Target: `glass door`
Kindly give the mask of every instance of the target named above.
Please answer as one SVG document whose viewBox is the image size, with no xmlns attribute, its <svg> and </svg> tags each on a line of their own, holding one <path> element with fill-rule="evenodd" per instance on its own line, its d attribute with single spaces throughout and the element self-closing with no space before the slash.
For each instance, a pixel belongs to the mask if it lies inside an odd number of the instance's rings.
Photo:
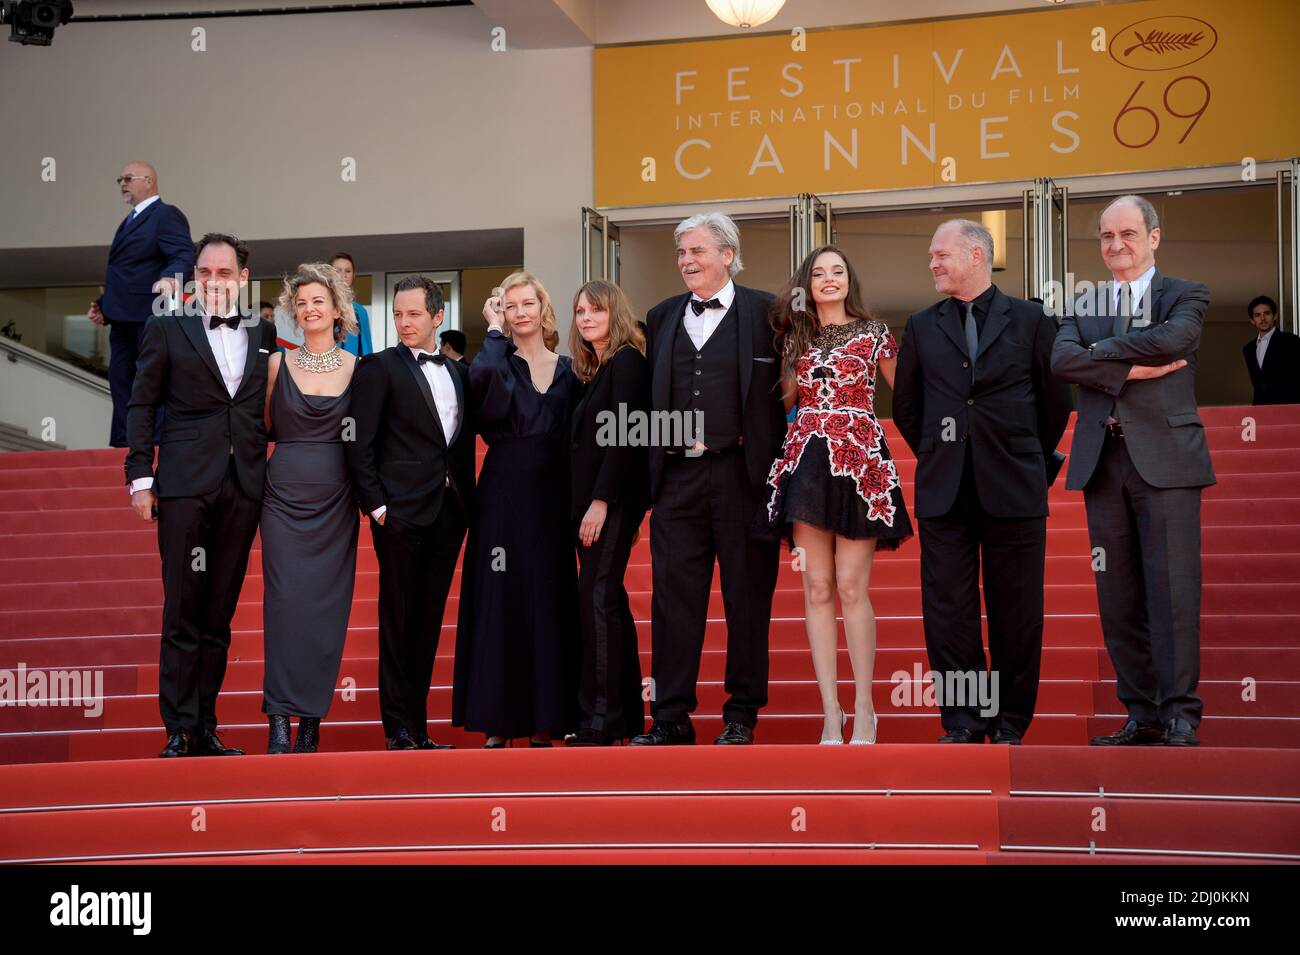
<svg viewBox="0 0 1300 955">
<path fill-rule="evenodd" d="M 794 273 L 812 250 L 835 241 L 835 235 L 831 203 L 811 194 L 799 194 L 789 207 L 790 255 L 790 273 Z"/>
<path fill-rule="evenodd" d="M 618 226 L 612 223 L 607 216 L 591 208 L 583 207 L 581 211 L 581 281 L 584 283 L 593 279 L 602 279 L 615 283 L 620 282 L 620 235 Z"/>
<path fill-rule="evenodd" d="M 1038 178 L 1023 192 L 1022 211 L 1022 232 L 1029 239 L 1022 245 L 1023 265 L 1023 298 L 1040 301 L 1055 311 L 1060 311 L 1064 298 L 1073 291 L 1073 283 L 1069 275 L 1069 189 L 1048 178 Z"/>
</svg>

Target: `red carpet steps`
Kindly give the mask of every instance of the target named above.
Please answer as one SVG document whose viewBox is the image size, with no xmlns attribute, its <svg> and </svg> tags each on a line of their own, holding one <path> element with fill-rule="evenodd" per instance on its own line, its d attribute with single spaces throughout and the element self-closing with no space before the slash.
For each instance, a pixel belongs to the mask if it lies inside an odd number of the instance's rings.
<svg viewBox="0 0 1300 955">
<path fill-rule="evenodd" d="M 771 702 L 758 727 L 759 746 L 747 749 L 481 751 L 481 740 L 446 726 L 455 628 L 445 625 L 430 699 L 431 733 L 463 748 L 451 753 L 380 753 L 375 661 L 377 573 L 368 533 L 362 530 L 357 592 L 342 674 L 356 679 L 356 694 L 337 698 L 317 756 L 163 762 L 151 758 L 161 745 L 156 696 L 161 591 L 154 529 L 138 522 L 128 509 L 119 450 L 0 454 L 0 669 L 100 669 L 106 698 L 97 717 L 71 707 L 0 707 L 0 791 L 0 859 L 249 862 L 923 862 L 1300 861 L 1300 408 L 1203 408 L 1220 483 L 1205 495 L 1202 690 L 1207 710 L 1201 751 L 1105 752 L 1085 747 L 1088 736 L 1119 724 L 1113 676 L 1099 633 L 1081 494 L 1053 488 L 1049 538 L 1047 619 L 1040 709 L 1023 748 L 937 749 L 938 721 L 932 710 L 895 703 L 891 674 L 925 669 L 915 541 L 877 559 L 871 592 L 880 623 L 875 695 L 883 746 L 833 749 L 810 746 L 821 730 L 818 699 L 804 633 L 799 575 L 783 566 L 774 609 Z M 226 740 L 255 753 L 266 745 L 261 703 L 260 554 L 255 550 L 236 619 L 230 666 L 219 708 Z M 718 731 L 725 632 L 716 583 L 702 674 L 700 736 L 705 742 Z M 627 577 L 648 668 L 650 577 L 647 523 Z M 891 423 L 886 424 L 910 501 L 914 463 Z M 851 700 L 851 670 L 841 652 L 842 698 Z M 196 805 L 207 812 L 204 832 L 190 828 Z M 1091 828 L 1097 806 L 1106 809 L 1106 831 Z M 1245 417 L 1256 420 L 1255 441 L 1242 440 Z M 505 832 L 489 826 L 495 810 L 505 811 Z M 1243 681 L 1253 681 L 1254 699 L 1243 699 Z"/>
</svg>

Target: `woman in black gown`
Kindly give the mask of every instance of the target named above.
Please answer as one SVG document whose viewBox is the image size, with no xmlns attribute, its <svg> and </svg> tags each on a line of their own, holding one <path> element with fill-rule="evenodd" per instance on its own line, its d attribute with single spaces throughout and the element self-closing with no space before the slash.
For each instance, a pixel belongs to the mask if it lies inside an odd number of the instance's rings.
<svg viewBox="0 0 1300 955">
<path fill-rule="evenodd" d="M 465 551 L 458 621 L 452 723 L 487 735 L 487 748 L 499 748 L 515 738 L 530 737 L 533 746 L 551 746 L 551 737 L 576 729 L 578 642 L 575 559 L 568 517 L 568 444 L 571 415 L 580 388 L 567 359 L 552 350 L 558 339 L 553 308 L 542 284 L 528 272 L 515 272 L 503 282 L 500 297 L 490 297 L 483 310 L 489 329 L 482 349 L 469 368 L 480 432 L 488 448 L 478 481 L 478 506 Z"/>
<path fill-rule="evenodd" d="M 357 327 L 350 290 L 336 269 L 321 263 L 303 264 L 286 283 L 279 303 L 305 332 L 302 347 L 269 357 L 266 425 L 276 444 L 267 466 L 260 523 L 264 585 L 264 710 L 269 720 L 268 753 L 287 753 L 290 748 L 290 716 L 300 718 L 293 752 L 314 752 L 318 746 L 320 720 L 328 713 L 338 676 L 353 596 L 359 519 L 343 446 L 351 380 L 357 359 L 338 346 Z"/>
</svg>

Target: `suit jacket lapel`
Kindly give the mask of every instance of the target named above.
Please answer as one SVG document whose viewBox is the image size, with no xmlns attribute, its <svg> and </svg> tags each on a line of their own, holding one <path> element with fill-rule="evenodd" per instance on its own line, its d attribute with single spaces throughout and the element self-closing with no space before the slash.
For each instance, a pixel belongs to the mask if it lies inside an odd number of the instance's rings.
<svg viewBox="0 0 1300 955">
<path fill-rule="evenodd" d="M 953 298 L 946 298 L 939 305 L 938 326 L 952 342 L 964 358 L 969 358 L 969 353 L 964 333 L 963 324 L 964 319 Z"/>
<path fill-rule="evenodd" d="M 145 218 L 148 217 L 161 203 L 161 199 L 152 203 L 132 219 L 130 213 L 124 225 L 123 235 L 128 233 L 139 227 Z"/>
<path fill-rule="evenodd" d="M 243 372 L 240 384 L 236 391 L 236 398 L 248 384 L 258 355 L 261 341 L 261 324 L 260 320 L 254 325 L 250 326 L 241 324 L 241 330 L 246 334 L 247 346 Z"/>
<path fill-rule="evenodd" d="M 1143 316 L 1149 319 L 1148 323 L 1139 327 L 1150 327 L 1163 321 L 1164 317 L 1161 313 L 1163 285 L 1163 278 L 1157 270 L 1153 275 L 1148 289 L 1149 309 Z"/>
<path fill-rule="evenodd" d="M 223 394 L 227 394 L 226 384 L 211 348 L 204 326 L 203 316 L 193 315 L 181 315 L 178 320 L 184 333 L 214 376 Z"/>
<path fill-rule="evenodd" d="M 453 384 L 456 396 L 458 410 L 456 428 L 451 440 L 447 442 L 449 447 L 458 439 L 462 431 L 466 416 L 465 389 L 461 374 L 449 367 L 448 372 Z M 438 419 L 441 429 L 441 415 L 435 415 Z M 421 372 L 420 379 L 427 381 Z M 453 363 L 449 362 L 448 366 Z"/>
<path fill-rule="evenodd" d="M 1009 321 L 1010 300 L 999 290 L 995 290 L 978 344 L 976 357 L 977 359 L 985 353 L 995 339 L 1007 328 Z"/>
<path fill-rule="evenodd" d="M 739 286 L 735 286 L 735 294 L 730 311 L 735 313 L 739 341 L 738 358 L 740 365 L 740 394 L 742 411 L 747 403 L 753 370 L 754 348 L 754 339 L 748 298 L 746 296 L 744 309 L 741 308 L 741 300 L 746 291 Z"/>
<path fill-rule="evenodd" d="M 418 362 L 405 345 L 397 345 L 399 361 L 406 367 L 413 378 L 424 400 L 433 419 L 438 436 L 442 439 L 444 445 L 448 445 L 447 437 L 443 431 L 441 420 L 430 385 Z"/>
<path fill-rule="evenodd" d="M 653 407 L 661 409 L 669 409 L 671 396 L 671 362 L 676 336 L 683 321 L 686 304 L 690 298 L 689 292 L 674 299 L 663 318 L 666 326 L 658 337 L 656 344 L 657 352 L 654 358 L 652 389 Z"/>
</svg>

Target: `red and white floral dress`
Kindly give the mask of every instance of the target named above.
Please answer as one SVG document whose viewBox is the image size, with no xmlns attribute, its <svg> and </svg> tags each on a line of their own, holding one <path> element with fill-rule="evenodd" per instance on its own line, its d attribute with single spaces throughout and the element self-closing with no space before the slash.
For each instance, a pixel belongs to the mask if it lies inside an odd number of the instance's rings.
<svg viewBox="0 0 1300 955">
<path fill-rule="evenodd" d="M 844 325 L 824 326 L 795 366 L 798 408 L 785 437 L 782 457 L 773 463 L 768 482 L 772 489 L 767 512 L 769 526 L 785 530 L 797 520 L 851 539 L 877 538 L 877 549 L 894 549 L 914 533 L 903 500 L 899 478 L 882 429 L 874 413 L 875 380 L 879 361 L 897 356 L 898 345 L 884 322 L 859 318 Z"/>
</svg>

